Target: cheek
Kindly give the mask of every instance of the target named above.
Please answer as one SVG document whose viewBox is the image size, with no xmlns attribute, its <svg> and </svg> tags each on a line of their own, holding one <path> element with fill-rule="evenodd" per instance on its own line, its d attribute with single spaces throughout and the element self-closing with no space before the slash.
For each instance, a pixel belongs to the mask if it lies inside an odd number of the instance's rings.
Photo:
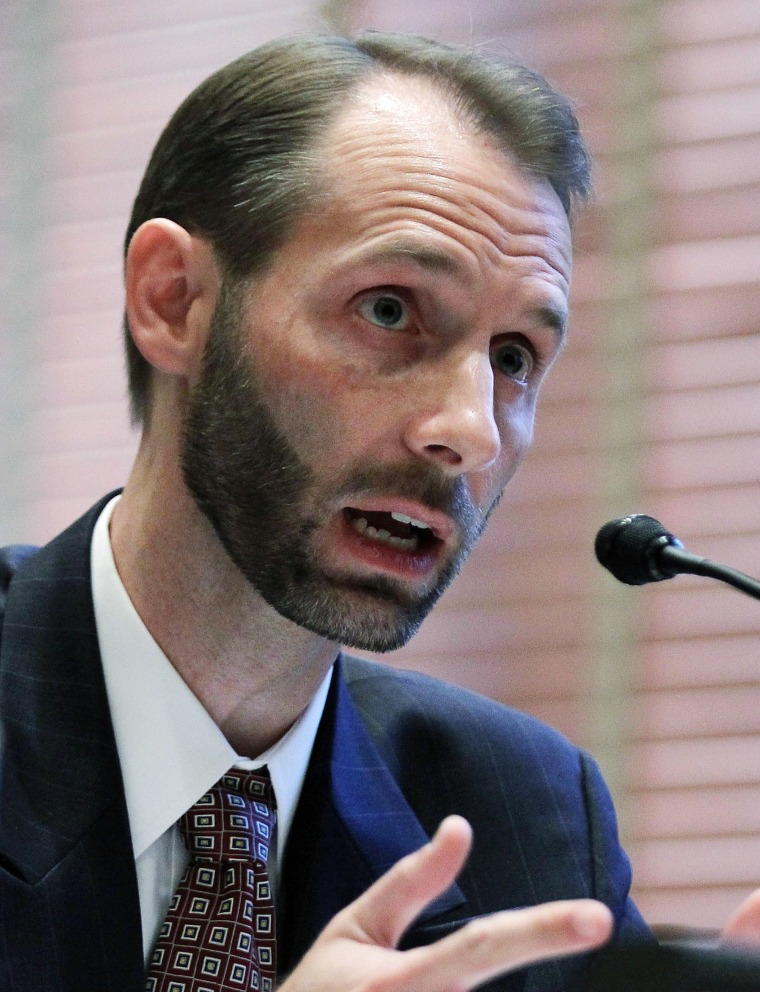
<svg viewBox="0 0 760 992">
<path fill-rule="evenodd" d="M 502 443 L 501 453 L 495 465 L 487 473 L 482 473 L 477 486 L 473 486 L 473 491 L 480 490 L 476 497 L 482 509 L 486 509 L 499 497 L 522 463 L 532 444 L 535 407 L 535 400 L 515 405 L 510 405 L 499 411 L 498 425 Z"/>
<path fill-rule="evenodd" d="M 307 464 L 322 471 L 338 468 L 353 453 L 354 457 L 364 449 L 369 441 L 369 427 L 374 421 L 373 406 L 356 383 L 333 368 L 329 368 L 320 363 L 309 363 L 301 355 L 299 361 L 270 370 L 265 386 L 269 404 L 276 422 L 300 458 Z"/>
<path fill-rule="evenodd" d="M 521 460 L 530 448 L 533 439 L 535 416 L 535 400 L 515 410 L 509 420 L 509 427 L 514 439 L 514 446 L 519 455 Z"/>
<path fill-rule="evenodd" d="M 520 462 L 530 447 L 533 437 L 537 395 L 533 390 L 527 390 L 517 396 L 513 396 L 496 407 L 495 416 L 502 443 L 503 452 L 510 460 Z"/>
</svg>

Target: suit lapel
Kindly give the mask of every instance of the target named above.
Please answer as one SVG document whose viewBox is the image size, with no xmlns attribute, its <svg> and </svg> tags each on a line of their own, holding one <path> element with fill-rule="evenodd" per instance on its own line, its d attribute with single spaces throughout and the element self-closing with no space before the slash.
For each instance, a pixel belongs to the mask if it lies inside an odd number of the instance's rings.
<svg viewBox="0 0 760 992">
<path fill-rule="evenodd" d="M 4 868 L 3 887 L 11 892 L 15 915 L 6 913 L 9 902 L 3 899 L 6 939 L 15 927 L 28 933 L 11 954 L 14 979 L 28 968 L 39 978 L 39 954 L 33 936 L 51 948 L 51 988 L 106 987 L 110 989 L 138 989 L 142 970 L 139 912 L 131 842 L 119 766 L 98 649 L 90 585 L 89 554 L 91 531 L 105 501 L 21 566 L 8 590 L 0 658 L 0 716 L 3 738 L 3 769 L 0 784 L 0 856 Z"/>
<path fill-rule="evenodd" d="M 278 948 L 281 973 L 287 973 L 296 964 L 328 921 L 341 909 L 358 896 L 397 861 L 430 840 L 368 734 L 343 678 L 338 663 L 288 842 L 279 901 L 280 917 Z M 462 904 L 465 899 L 455 884 L 420 915 L 418 925 Z"/>
</svg>

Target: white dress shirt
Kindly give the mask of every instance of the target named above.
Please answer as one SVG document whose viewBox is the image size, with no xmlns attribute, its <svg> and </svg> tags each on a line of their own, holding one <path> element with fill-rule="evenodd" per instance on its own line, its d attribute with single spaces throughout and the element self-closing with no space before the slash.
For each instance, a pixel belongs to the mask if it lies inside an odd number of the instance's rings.
<svg viewBox="0 0 760 992">
<path fill-rule="evenodd" d="M 115 567 L 109 536 L 109 521 L 118 496 L 107 504 L 96 524 L 91 547 L 92 588 L 98 639 L 123 779 L 137 873 L 144 953 L 146 964 L 174 892 L 189 858 L 176 821 L 233 766 L 250 771 L 267 764 L 278 806 L 277 862 L 269 865 L 274 884 L 327 695 L 332 669 L 299 719 L 271 749 L 253 758 L 238 755 L 147 630 L 128 596 Z"/>
</svg>

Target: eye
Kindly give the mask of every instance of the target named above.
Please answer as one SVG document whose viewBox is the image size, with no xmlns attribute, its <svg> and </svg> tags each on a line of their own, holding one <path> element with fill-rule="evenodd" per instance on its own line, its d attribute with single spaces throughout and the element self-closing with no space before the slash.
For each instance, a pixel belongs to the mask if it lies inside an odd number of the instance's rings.
<svg viewBox="0 0 760 992">
<path fill-rule="evenodd" d="M 535 360 L 530 350 L 524 346 L 513 342 L 496 348 L 492 355 L 492 361 L 495 368 L 499 371 L 518 382 L 526 383 L 535 365 Z"/>
<path fill-rule="evenodd" d="M 393 330 L 404 330 L 409 326 L 410 318 L 407 306 L 398 296 L 388 293 L 379 293 L 368 297 L 361 301 L 358 308 L 359 313 L 370 322 L 380 327 Z"/>
</svg>

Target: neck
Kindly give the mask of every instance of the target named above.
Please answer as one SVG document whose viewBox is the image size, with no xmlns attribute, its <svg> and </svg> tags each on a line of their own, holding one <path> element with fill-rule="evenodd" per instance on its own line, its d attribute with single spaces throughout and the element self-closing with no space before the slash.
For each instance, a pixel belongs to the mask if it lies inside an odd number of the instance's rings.
<svg viewBox="0 0 760 992">
<path fill-rule="evenodd" d="M 277 741 L 304 711 L 337 654 L 339 646 L 284 619 L 261 598 L 228 557 L 209 522 L 191 499 L 172 458 L 161 472 L 142 448 L 123 495 L 112 516 L 110 533 L 116 567 L 135 608 L 159 646 L 239 754 L 255 756 Z"/>
</svg>

